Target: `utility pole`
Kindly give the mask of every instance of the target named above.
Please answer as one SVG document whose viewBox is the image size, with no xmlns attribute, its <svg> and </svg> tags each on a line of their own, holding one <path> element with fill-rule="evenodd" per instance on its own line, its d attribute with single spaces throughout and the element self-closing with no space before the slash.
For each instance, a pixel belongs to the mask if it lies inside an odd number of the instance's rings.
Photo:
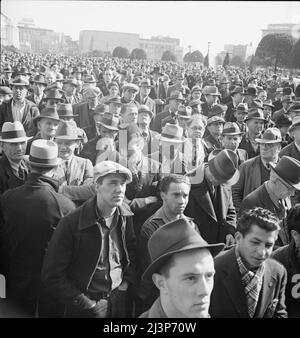
<svg viewBox="0 0 300 338">
<path fill-rule="evenodd" d="M 208 64 L 210 64 L 209 61 L 209 56 L 210 46 L 211 42 L 208 42 L 208 53 L 207 51 Z"/>
</svg>

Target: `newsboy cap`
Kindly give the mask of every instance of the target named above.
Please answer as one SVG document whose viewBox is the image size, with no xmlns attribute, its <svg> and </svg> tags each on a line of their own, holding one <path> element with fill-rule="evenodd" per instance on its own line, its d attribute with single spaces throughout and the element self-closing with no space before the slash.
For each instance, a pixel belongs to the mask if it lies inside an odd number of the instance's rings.
<svg viewBox="0 0 300 338">
<path fill-rule="evenodd" d="M 122 174 L 126 177 L 126 183 L 130 183 L 132 180 L 132 175 L 130 170 L 120 164 L 113 161 L 104 161 L 95 165 L 94 170 L 94 180 L 96 183 L 99 178 L 99 177 L 103 177 L 109 174 L 115 173 Z"/>
</svg>

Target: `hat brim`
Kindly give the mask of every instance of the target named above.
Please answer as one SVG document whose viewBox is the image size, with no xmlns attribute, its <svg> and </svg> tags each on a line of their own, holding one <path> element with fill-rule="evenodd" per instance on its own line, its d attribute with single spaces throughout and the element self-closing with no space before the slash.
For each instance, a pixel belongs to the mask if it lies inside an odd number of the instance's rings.
<svg viewBox="0 0 300 338">
<path fill-rule="evenodd" d="M 59 117 L 78 117 L 79 115 L 80 114 L 72 115 L 63 115 L 59 114 Z"/>
<path fill-rule="evenodd" d="M 224 132 L 223 131 L 222 136 L 227 136 L 225 135 L 230 136 L 243 135 L 246 133 L 242 132 L 233 132 L 229 133 L 231 132 L 228 133 Z"/>
<path fill-rule="evenodd" d="M 159 267 L 165 263 L 170 257 L 172 255 L 177 253 L 184 252 L 197 249 L 208 249 L 211 253 L 213 257 L 214 257 L 221 252 L 224 248 L 224 244 L 211 244 L 203 245 L 203 243 L 192 243 L 194 244 L 187 245 L 177 250 L 174 250 L 167 253 L 161 256 L 152 262 L 147 268 L 143 274 L 142 277 L 143 280 L 152 280 L 152 274 L 158 271 Z"/>
<path fill-rule="evenodd" d="M 99 178 L 100 177 L 104 177 L 110 174 L 116 174 L 116 173 L 121 175 L 125 175 L 126 179 L 126 184 L 131 183 L 132 181 L 132 177 L 125 171 L 121 171 L 109 170 L 109 171 L 102 175 L 96 175 L 94 178 L 95 183 Z"/>
<path fill-rule="evenodd" d="M 28 163 L 35 166 L 44 168 L 48 168 L 57 167 L 61 162 L 61 161 L 58 157 L 54 163 L 50 164 L 35 162 L 29 160 L 29 155 L 25 155 L 25 157 Z"/>
<path fill-rule="evenodd" d="M 27 142 L 29 140 L 33 138 L 33 136 L 31 137 L 26 137 L 28 136 L 23 137 L 8 139 L 3 139 L 0 135 L 0 142 L 11 143 Z"/>
<path fill-rule="evenodd" d="M 300 190 L 300 181 L 298 184 L 294 184 L 288 180 L 282 177 L 278 171 L 277 172 L 276 167 L 273 163 L 269 163 L 270 165 L 270 167 L 281 179 L 292 187 L 296 189 L 296 190 Z"/>
<path fill-rule="evenodd" d="M 300 128 L 300 123 L 296 123 L 298 124 L 290 125 L 290 126 L 288 130 L 289 132 L 292 131 L 297 128 Z"/>
<path fill-rule="evenodd" d="M 245 122 L 252 119 L 260 120 L 265 122 L 269 122 L 264 118 L 254 117 L 246 117 L 244 121 Z"/>
<path fill-rule="evenodd" d="M 31 80 L 30 82 L 32 83 L 36 83 L 41 84 L 45 86 L 47 86 L 47 83 L 46 82 L 38 81 Z"/>
<path fill-rule="evenodd" d="M 170 143 L 184 143 L 185 141 L 184 137 L 180 138 L 182 139 L 168 138 L 160 135 L 156 138 L 160 141 L 162 141 Z"/>
<path fill-rule="evenodd" d="M 99 124 L 106 128 L 107 129 L 111 130 L 112 131 L 119 131 L 119 128 L 107 125 L 101 122 L 97 122 L 97 124 Z"/>
<path fill-rule="evenodd" d="M 59 117 L 58 119 L 51 116 L 42 116 L 40 115 L 36 117 L 33 119 L 33 123 L 36 127 L 37 122 L 41 119 L 44 118 L 46 118 L 60 122 L 60 121 Z"/>
<path fill-rule="evenodd" d="M 255 141 L 256 142 L 260 144 L 273 144 L 280 143 L 283 141 L 281 140 L 268 140 L 256 138 Z"/>
</svg>

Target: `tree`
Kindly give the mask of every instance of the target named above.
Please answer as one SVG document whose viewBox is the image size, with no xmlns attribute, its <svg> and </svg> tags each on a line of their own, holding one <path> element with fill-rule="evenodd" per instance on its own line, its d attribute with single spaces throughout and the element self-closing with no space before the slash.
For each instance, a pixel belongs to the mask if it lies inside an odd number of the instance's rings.
<svg viewBox="0 0 300 338">
<path fill-rule="evenodd" d="M 128 49 L 124 47 L 118 46 L 119 47 L 115 47 L 112 54 L 112 57 L 125 58 L 129 58 L 129 51 Z"/>
<path fill-rule="evenodd" d="M 143 60 L 147 59 L 147 55 L 145 51 L 144 50 L 139 48 L 134 48 L 136 49 L 133 49 L 130 55 L 130 59 L 134 59 Z"/>
<path fill-rule="evenodd" d="M 205 57 L 203 62 L 204 66 L 204 67 L 209 68 L 209 62 L 208 53 Z"/>
<path fill-rule="evenodd" d="M 104 52 L 100 50 L 94 50 L 88 54 L 91 56 L 94 57 L 102 57 L 104 56 Z"/>
<path fill-rule="evenodd" d="M 177 60 L 176 56 L 170 51 L 168 50 L 166 51 L 162 54 L 161 60 L 164 61 L 171 61 L 176 62 Z"/>
<path fill-rule="evenodd" d="M 196 51 L 192 52 L 190 58 L 191 58 L 191 62 L 203 62 L 204 58 L 202 54 L 199 50 L 194 50 Z"/>
<path fill-rule="evenodd" d="M 223 67 L 226 68 L 228 66 L 230 62 L 229 53 L 226 53 L 226 55 L 223 62 Z"/>
<path fill-rule="evenodd" d="M 191 53 L 189 52 L 185 54 L 183 58 L 183 62 L 187 62 L 188 63 L 192 61 L 190 61 L 191 59 Z"/>
<path fill-rule="evenodd" d="M 300 39 L 298 39 L 293 48 L 290 55 L 290 66 L 293 68 L 300 68 Z"/>
<path fill-rule="evenodd" d="M 250 72 L 253 72 L 255 64 L 255 57 L 256 56 L 252 55 L 250 60 L 249 63 L 249 68 Z"/>
<path fill-rule="evenodd" d="M 258 59 L 258 63 L 263 63 L 267 66 L 270 65 L 274 66 L 275 74 L 279 65 L 284 67 L 289 65 L 290 58 L 289 57 L 291 53 L 293 47 L 295 43 L 295 39 L 291 36 L 286 34 L 282 34 L 272 33 L 274 34 L 269 34 L 263 37 L 257 47 L 255 55 Z"/>
<path fill-rule="evenodd" d="M 237 55 L 233 57 L 230 62 L 230 65 L 238 67 L 244 67 L 245 65 L 245 64 L 241 57 Z"/>
</svg>

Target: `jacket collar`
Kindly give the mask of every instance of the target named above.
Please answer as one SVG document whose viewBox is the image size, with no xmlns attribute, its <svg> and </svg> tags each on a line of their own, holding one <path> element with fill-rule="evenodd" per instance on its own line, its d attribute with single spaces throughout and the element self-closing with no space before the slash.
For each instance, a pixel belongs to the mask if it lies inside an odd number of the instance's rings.
<svg viewBox="0 0 300 338">
<path fill-rule="evenodd" d="M 80 230 L 82 230 L 95 225 L 98 218 L 97 211 L 96 213 L 97 203 L 97 195 L 91 198 L 82 205 L 79 218 L 79 222 L 78 226 Z M 122 217 L 129 217 L 134 215 L 131 211 L 129 206 L 125 203 L 122 204 L 122 205 L 118 207 L 119 215 Z"/>
<path fill-rule="evenodd" d="M 161 297 L 157 298 L 149 310 L 149 318 L 167 318 L 167 317 L 163 309 L 161 303 L 160 298 Z"/>
<path fill-rule="evenodd" d="M 163 207 L 162 207 L 158 209 L 153 216 L 152 219 L 159 219 L 163 220 L 163 221 L 165 224 L 170 222 L 170 221 L 166 216 L 163 210 Z M 193 218 L 191 218 L 185 215 L 183 215 L 184 218 L 189 221 L 193 221 Z"/>
<path fill-rule="evenodd" d="M 59 184 L 58 180 L 53 179 L 49 177 L 44 176 L 36 173 L 30 173 L 26 182 L 24 184 L 31 185 L 35 183 L 43 184 L 47 184 L 51 186 L 56 192 L 58 192 Z"/>
</svg>

